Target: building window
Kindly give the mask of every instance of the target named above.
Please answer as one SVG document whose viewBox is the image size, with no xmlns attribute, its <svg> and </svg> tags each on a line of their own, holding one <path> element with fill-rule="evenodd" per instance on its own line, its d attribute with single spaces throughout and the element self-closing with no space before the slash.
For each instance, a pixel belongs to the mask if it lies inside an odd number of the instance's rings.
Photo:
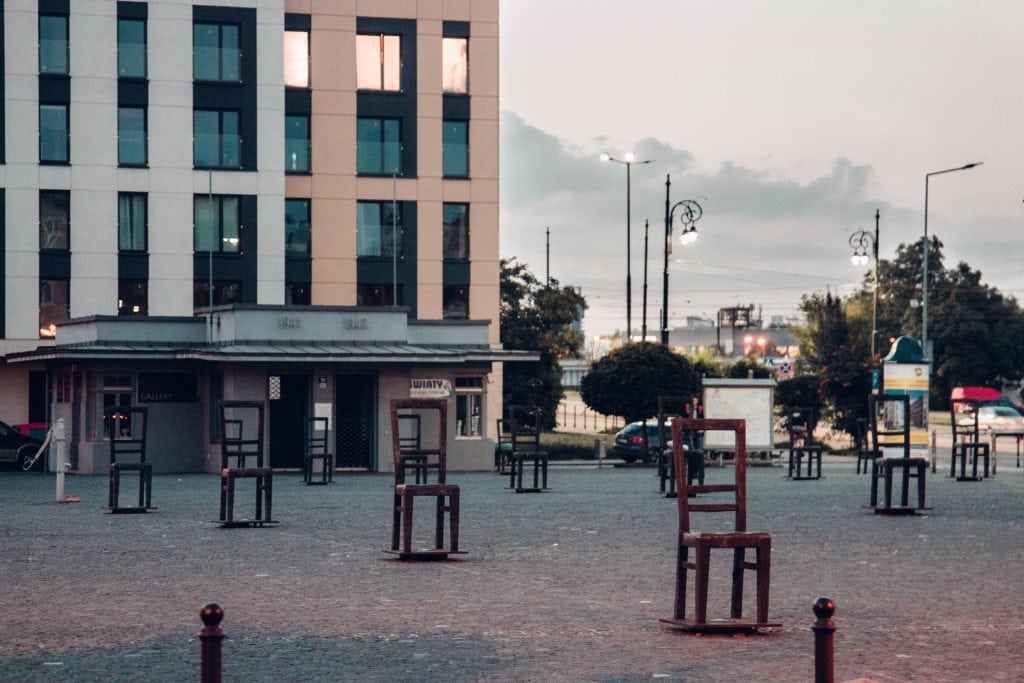
<svg viewBox="0 0 1024 683">
<path fill-rule="evenodd" d="M 455 377 L 456 418 L 456 437 L 482 437 L 483 377 Z"/>
<path fill-rule="evenodd" d="M 144 79 L 147 75 L 147 65 L 146 20 L 137 18 L 118 18 L 117 43 L 118 77 Z"/>
<path fill-rule="evenodd" d="M 39 42 L 38 47 L 39 69 L 40 74 L 53 75 L 65 75 L 69 74 L 68 15 L 39 14 Z"/>
<path fill-rule="evenodd" d="M 118 193 L 118 223 L 119 251 L 124 252 L 145 252 L 147 248 L 147 195 L 142 193 Z"/>
<path fill-rule="evenodd" d="M 443 258 L 449 260 L 469 260 L 469 224 L 468 219 L 469 205 L 464 203 L 444 203 L 443 208 Z"/>
<path fill-rule="evenodd" d="M 194 252 L 217 252 L 236 253 L 240 251 L 239 196 L 210 196 L 194 196 Z"/>
<path fill-rule="evenodd" d="M 357 203 L 357 256 L 362 257 L 403 257 L 403 229 L 400 205 L 389 202 L 361 202 Z"/>
<path fill-rule="evenodd" d="M 39 306 L 39 338 L 54 338 L 56 334 L 56 323 L 69 319 L 69 279 L 40 279 Z"/>
<path fill-rule="evenodd" d="M 468 177 L 469 173 L 468 154 L 468 121 L 462 120 L 444 120 L 442 138 L 442 153 L 443 175 L 447 177 Z"/>
<path fill-rule="evenodd" d="M 401 123 L 399 119 L 391 118 L 370 118 L 360 117 L 357 121 L 357 172 L 361 174 L 401 174 Z"/>
<path fill-rule="evenodd" d="M 300 283 L 286 283 L 285 294 L 285 305 L 311 305 L 310 287 L 310 283 L 306 282 Z"/>
<path fill-rule="evenodd" d="M 213 298 L 212 305 L 216 306 L 242 302 L 242 284 L 238 281 L 227 281 L 215 280 L 213 284 Z M 209 282 L 205 280 L 194 280 L 194 308 L 202 308 L 210 305 Z"/>
<path fill-rule="evenodd" d="M 397 303 L 394 296 L 396 287 L 393 283 L 362 283 L 357 285 L 357 306 L 382 306 L 401 305 L 403 300 L 403 288 L 402 284 L 397 284 Z"/>
<path fill-rule="evenodd" d="M 194 167 L 202 168 L 239 169 L 241 161 L 241 138 L 239 128 L 239 112 L 230 110 L 198 110 L 194 111 L 194 126 L 193 141 Z"/>
<path fill-rule="evenodd" d="M 303 88 L 308 88 L 310 83 L 309 74 L 309 32 L 289 30 L 284 32 L 284 82 L 286 87 Z"/>
<path fill-rule="evenodd" d="M 285 115 L 285 172 L 310 172 L 310 117 L 306 115 Z"/>
<path fill-rule="evenodd" d="M 459 38 L 445 37 L 442 41 L 442 63 L 443 67 L 442 84 L 443 92 L 447 94 L 468 94 L 468 38 Z"/>
<path fill-rule="evenodd" d="M 70 193 L 66 191 L 53 191 L 47 190 L 39 192 L 39 242 L 41 251 L 56 251 L 67 252 L 70 248 Z"/>
<path fill-rule="evenodd" d="M 147 315 L 148 299 L 148 281 L 139 279 L 119 279 L 118 284 L 118 315 Z"/>
<path fill-rule="evenodd" d="M 87 402 L 88 425 L 89 425 L 87 438 L 91 440 L 97 440 L 109 438 L 112 425 L 106 421 L 106 413 L 108 408 L 128 408 L 132 406 L 135 392 L 132 375 L 92 375 L 89 379 L 90 390 Z M 121 436 L 129 436 L 131 432 L 131 426 L 129 420 L 121 420 Z"/>
<path fill-rule="evenodd" d="M 138 107 L 118 107 L 118 164 L 124 166 L 144 166 L 147 161 L 146 109 Z"/>
<path fill-rule="evenodd" d="M 469 315 L 469 289 L 467 285 L 445 285 L 443 288 L 443 312 L 442 314 L 444 319 L 468 319 Z"/>
<path fill-rule="evenodd" d="M 285 199 L 285 251 L 288 256 L 310 256 L 310 238 L 311 234 L 310 217 L 310 199 Z"/>
<path fill-rule="evenodd" d="M 400 71 L 401 67 L 400 47 L 401 39 L 399 35 L 361 34 L 356 36 L 357 54 L 357 88 L 367 90 L 400 91 L 401 87 Z"/>
<path fill-rule="evenodd" d="M 39 104 L 39 154 L 40 162 L 65 163 L 69 161 L 69 141 L 68 104 Z"/>
<path fill-rule="evenodd" d="M 193 79 L 197 81 L 219 81 L 236 82 L 240 81 L 240 69 L 239 26 L 235 24 L 195 23 L 193 27 Z"/>
</svg>

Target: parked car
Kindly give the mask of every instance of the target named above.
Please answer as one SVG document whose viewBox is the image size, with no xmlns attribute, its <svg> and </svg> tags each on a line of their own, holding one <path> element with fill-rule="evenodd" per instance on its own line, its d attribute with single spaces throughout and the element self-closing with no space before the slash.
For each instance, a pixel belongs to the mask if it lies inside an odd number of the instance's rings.
<svg viewBox="0 0 1024 683">
<path fill-rule="evenodd" d="M 42 440 L 23 433 L 5 423 L 0 422 L 0 466 L 12 466 L 22 470 L 24 463 L 32 459 L 38 449 L 42 444 Z M 40 458 L 32 469 L 42 469 L 44 458 Z"/>
<path fill-rule="evenodd" d="M 1015 408 L 1001 405 L 979 406 L 977 415 L 979 431 L 1024 431 L 1024 418 Z M 975 415 L 971 412 L 964 412 L 959 415 L 957 422 L 960 427 L 973 428 Z"/>
<path fill-rule="evenodd" d="M 613 457 L 619 458 L 628 464 L 640 460 L 649 463 L 656 462 L 661 449 L 657 420 L 652 420 L 645 423 L 640 422 L 630 423 L 616 434 L 612 452 Z M 643 436 L 646 427 L 648 441 L 646 457 L 644 452 Z"/>
</svg>

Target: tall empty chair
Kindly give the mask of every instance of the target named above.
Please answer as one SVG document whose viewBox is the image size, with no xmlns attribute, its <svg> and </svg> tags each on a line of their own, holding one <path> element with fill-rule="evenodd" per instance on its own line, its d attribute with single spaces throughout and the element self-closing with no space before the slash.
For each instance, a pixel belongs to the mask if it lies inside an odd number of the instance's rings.
<svg viewBox="0 0 1024 683">
<path fill-rule="evenodd" d="M 111 406 L 104 411 L 104 423 L 109 430 L 110 463 L 109 467 L 108 510 L 112 513 L 143 513 L 155 508 L 152 504 L 152 463 L 147 462 L 146 446 L 147 408 L 141 407 L 115 407 Z M 120 495 L 121 475 L 126 472 L 138 473 L 138 490 L 137 505 L 125 506 L 120 505 Z"/>
<path fill-rule="evenodd" d="M 264 432 L 264 406 L 262 402 L 242 401 L 220 401 L 221 455 L 220 524 L 224 526 L 260 526 L 275 523 L 272 517 L 273 470 L 265 465 Z M 236 483 L 238 479 L 254 479 L 256 491 L 254 517 L 235 517 L 234 506 Z"/>
<path fill-rule="evenodd" d="M 447 484 L 447 401 L 443 399 L 393 399 L 390 404 L 390 420 L 395 481 L 393 495 L 392 541 L 390 552 L 405 560 L 429 560 L 446 559 L 451 554 L 463 553 L 459 549 L 460 491 L 458 485 Z M 413 520 L 414 504 L 417 497 L 435 498 L 434 548 L 413 549 Z M 404 415 L 417 415 L 423 422 L 418 422 L 418 438 L 414 441 L 406 438 L 399 427 Z M 444 548 L 444 516 L 446 512 L 449 516 L 450 534 L 450 547 Z M 415 473 L 416 479 L 423 483 L 407 483 L 408 473 Z M 427 483 L 430 473 L 436 474 L 436 483 Z"/>
<path fill-rule="evenodd" d="M 303 482 L 307 484 L 327 484 L 333 482 L 334 465 L 334 456 L 329 447 L 329 420 L 325 417 L 312 417 L 307 420 L 306 446 L 304 460 Z"/>
<path fill-rule="evenodd" d="M 750 630 L 781 626 L 768 620 L 771 552 L 771 535 L 747 531 L 746 444 L 745 420 L 676 418 L 672 422 L 672 436 L 675 461 L 679 522 L 674 611 L 673 618 L 660 620 L 675 628 L 699 632 Z M 687 460 L 683 446 L 690 431 L 733 431 L 735 438 L 735 481 L 725 484 L 690 484 L 687 474 Z M 732 550 L 731 606 L 728 619 L 708 619 L 708 611 L 711 553 L 715 549 Z M 691 513 L 709 513 L 728 512 L 734 516 L 733 530 L 725 532 L 695 532 Z M 744 574 L 746 570 L 754 571 L 756 579 L 756 615 L 754 619 L 743 617 L 743 596 Z M 688 618 L 686 610 L 688 577 L 692 571 L 694 578 L 693 616 Z M 750 548 L 754 553 L 753 563 L 746 560 L 746 552 Z M 691 494 L 702 497 L 691 501 Z M 714 498 L 713 503 L 703 496 Z M 689 557 L 692 548 L 695 557 Z"/>
</svg>

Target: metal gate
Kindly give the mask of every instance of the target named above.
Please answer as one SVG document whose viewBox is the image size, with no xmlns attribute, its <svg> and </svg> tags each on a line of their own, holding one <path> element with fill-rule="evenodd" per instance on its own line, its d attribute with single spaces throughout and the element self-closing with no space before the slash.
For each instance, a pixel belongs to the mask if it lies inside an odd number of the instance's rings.
<svg viewBox="0 0 1024 683">
<path fill-rule="evenodd" d="M 335 445 L 336 467 L 374 470 L 373 452 L 376 420 L 374 405 L 376 378 L 372 375 L 337 375 L 336 380 L 336 414 Z"/>
<path fill-rule="evenodd" d="M 269 463 L 272 468 L 302 468 L 304 459 L 305 437 L 309 391 L 309 377 L 302 375 L 269 376 Z"/>
</svg>

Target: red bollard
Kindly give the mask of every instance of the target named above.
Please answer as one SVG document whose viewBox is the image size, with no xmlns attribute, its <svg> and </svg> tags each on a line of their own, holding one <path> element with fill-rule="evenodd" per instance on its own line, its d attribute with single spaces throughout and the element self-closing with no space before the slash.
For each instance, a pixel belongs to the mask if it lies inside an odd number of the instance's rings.
<svg viewBox="0 0 1024 683">
<path fill-rule="evenodd" d="M 201 643 L 201 683 L 221 683 L 222 645 L 224 634 L 220 626 L 224 613 L 223 609 L 217 604 L 212 602 L 204 605 L 200 611 L 200 617 L 204 625 L 199 635 Z"/>
<path fill-rule="evenodd" d="M 835 609 L 835 603 L 828 597 L 818 597 L 813 606 L 813 611 L 817 618 L 811 628 L 815 633 L 815 683 L 834 683 L 835 679 L 834 670 L 834 634 L 836 627 L 832 619 Z"/>
</svg>

